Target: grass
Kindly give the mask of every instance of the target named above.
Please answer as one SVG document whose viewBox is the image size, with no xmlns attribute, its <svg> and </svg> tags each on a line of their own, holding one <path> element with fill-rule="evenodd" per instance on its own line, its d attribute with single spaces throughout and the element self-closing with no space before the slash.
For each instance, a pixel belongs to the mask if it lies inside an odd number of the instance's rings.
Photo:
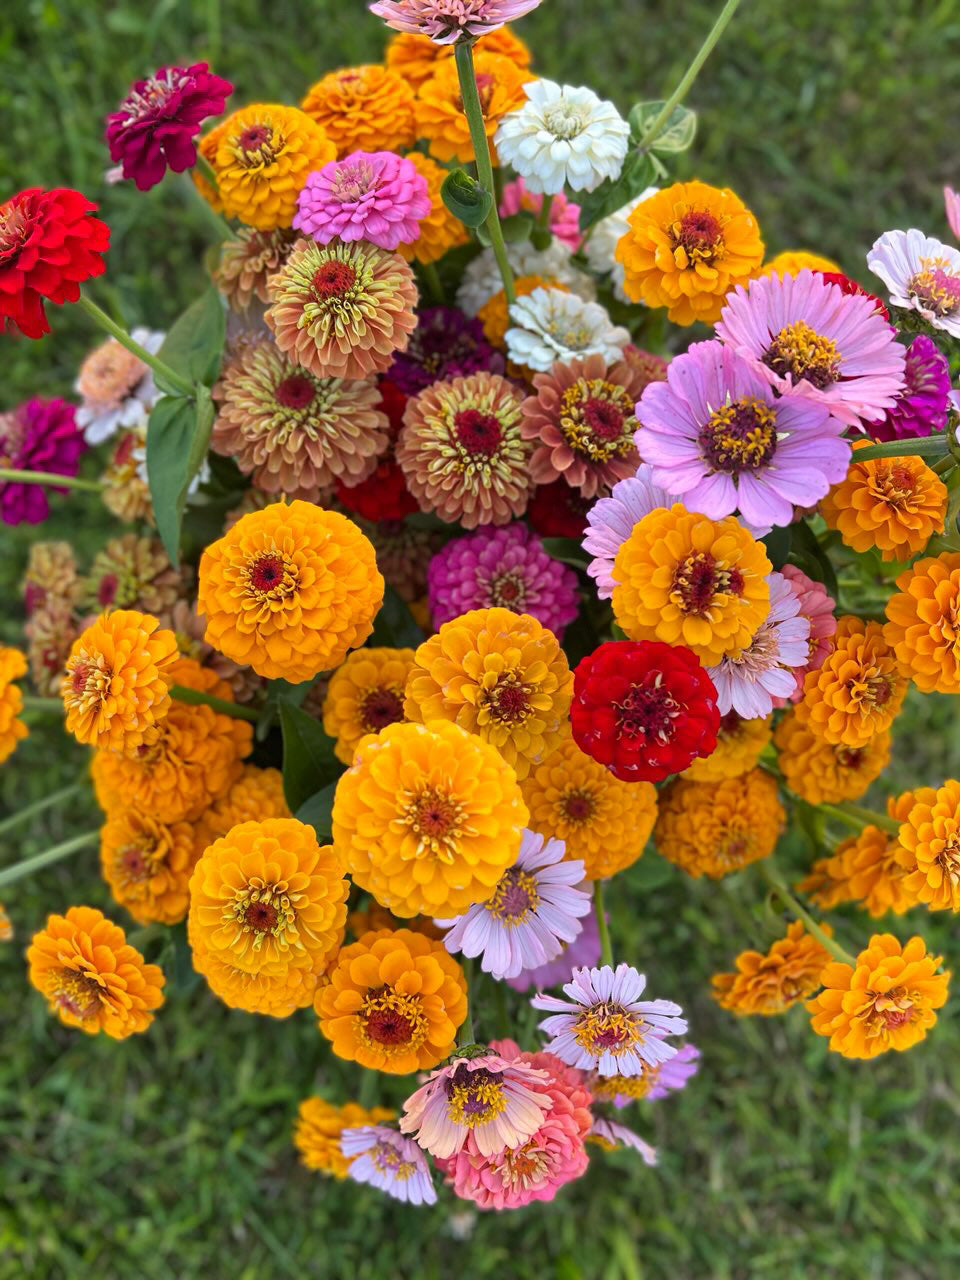
<svg viewBox="0 0 960 1280">
<path fill-rule="evenodd" d="M 960 1216 L 954 1191 L 960 1169 L 950 1135 L 960 1110 L 960 1034 L 948 1008 L 930 1041 L 909 1054 L 861 1065 L 830 1057 L 800 1010 L 781 1020 L 732 1020 L 709 1001 L 708 980 L 744 945 L 765 943 L 782 924 L 765 913 L 761 878 L 751 871 L 721 885 L 692 883 L 650 855 L 616 886 L 615 951 L 652 974 L 656 991 L 682 1000 L 705 1056 L 702 1074 L 683 1095 L 652 1108 L 637 1121 L 662 1149 L 655 1172 L 624 1156 L 597 1156 L 587 1177 L 553 1204 L 491 1219 L 451 1201 L 413 1215 L 363 1189 L 326 1182 L 299 1169 L 289 1137 L 298 1101 L 315 1089 L 337 1099 L 358 1095 L 358 1072 L 332 1059 L 307 1013 L 280 1024 L 226 1011 L 200 986 L 173 982 L 167 1006 L 150 1034 L 120 1045 L 73 1035 L 48 1018 L 24 979 L 23 944 L 47 913 L 81 899 L 107 907 L 93 851 L 88 850 L 6 895 L 19 939 L 0 951 L 0 1143 L 0 1280 L 194 1280 L 272 1280 L 289 1277 L 515 1277 L 519 1280 L 755 1280 L 935 1280 L 960 1273 Z M 692 93 L 702 128 L 681 172 L 732 185 L 758 214 L 772 250 L 804 246 L 829 254 L 860 275 L 864 248 L 888 225 L 942 227 L 939 190 L 955 154 L 953 119 L 943 108 L 944 52 L 960 32 L 953 1 L 871 0 L 855 5 L 747 1 Z M 101 200 L 115 233 L 109 279 L 97 295 L 136 322 L 161 327 L 193 296 L 208 235 L 204 214 L 180 181 L 143 196 L 101 184 L 105 159 L 98 122 L 134 76 L 168 60 L 207 57 L 238 86 L 239 100 L 295 97 L 329 67 L 379 56 L 384 35 L 357 0 L 264 6 L 249 0 L 157 0 L 151 7 L 99 0 L 23 0 L 0 15 L 0 166 L 9 186 L 74 184 Z M 603 88 L 621 105 L 666 95 L 712 21 L 714 3 L 624 3 L 547 0 L 522 28 L 546 73 Z M 900 723 L 889 789 L 958 775 L 960 755 L 952 706 L 943 698 L 912 699 Z M 4 407 L 33 392 L 66 392 L 90 339 L 79 317 L 63 311 L 50 341 L 3 345 Z M 84 754 L 38 724 L 13 765 L 0 772 L 0 803 L 10 812 L 75 778 L 85 768 Z M 97 822 L 91 802 L 79 802 L 13 838 L 0 836 L 0 864 L 36 852 Z M 889 926 L 901 936 L 920 930 L 953 961 L 958 954 L 948 921 L 920 914 Z M 15 595 L 29 536 L 7 531 L 3 575 L 8 599 Z M 79 526 L 65 503 L 49 532 L 97 546 L 101 530 Z M 871 929 L 864 917 L 837 912 L 841 939 L 854 947 Z M 806 866 L 812 854 L 792 835 L 777 855 L 787 872 Z M 504 1032 L 482 985 L 477 1030 L 486 1037 Z M 404 1084 L 374 1081 L 378 1096 L 400 1102 Z M 20 622 L 8 612 L 3 637 L 15 639 Z M 530 1013 L 513 1029 L 532 1043 Z"/>
</svg>

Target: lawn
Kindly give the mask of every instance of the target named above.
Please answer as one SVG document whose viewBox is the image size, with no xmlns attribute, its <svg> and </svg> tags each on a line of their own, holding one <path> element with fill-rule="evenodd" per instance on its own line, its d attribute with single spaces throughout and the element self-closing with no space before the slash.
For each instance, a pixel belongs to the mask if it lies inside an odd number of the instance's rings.
<svg viewBox="0 0 960 1280">
<path fill-rule="evenodd" d="M 950 1139 L 960 1112 L 960 1036 L 949 1006 L 931 1039 L 910 1054 L 858 1065 L 828 1054 L 799 1009 L 784 1019 L 734 1021 L 709 1000 L 709 978 L 746 945 L 766 943 L 782 925 L 765 911 L 763 882 L 754 870 L 717 884 L 694 882 L 650 855 L 617 888 L 613 946 L 683 1004 L 704 1055 L 702 1073 L 682 1095 L 651 1107 L 637 1122 L 662 1151 L 653 1171 L 628 1155 L 596 1155 L 588 1175 L 550 1204 L 491 1219 L 444 1195 L 435 1210 L 407 1211 L 369 1190 L 322 1180 L 299 1167 L 290 1137 L 298 1101 L 311 1092 L 401 1102 L 406 1083 L 373 1078 L 332 1058 L 309 1012 L 280 1023 L 228 1011 L 200 986 L 174 979 L 167 1006 L 149 1034 L 121 1044 L 74 1035 L 49 1018 L 26 982 L 22 947 L 47 913 L 79 901 L 109 906 L 90 849 L 6 895 L 18 940 L 0 948 L 0 1280 L 280 1280 L 287 1277 L 544 1280 L 809 1280 L 942 1280 L 960 1273 L 959 1157 Z M 681 172 L 732 186 L 757 213 L 772 251 L 803 247 L 831 255 L 863 278 L 862 253 L 886 227 L 917 225 L 945 233 L 939 187 L 954 171 L 956 108 L 945 103 L 949 46 L 960 37 L 960 15 L 953 0 L 865 0 L 857 4 L 747 0 L 689 100 L 701 114 L 699 136 Z M 108 278 L 97 294 L 135 322 L 162 328 L 196 291 L 209 225 L 184 182 L 173 181 L 146 195 L 105 186 L 100 120 L 134 77 L 167 61 L 207 58 L 236 85 L 239 101 L 295 98 L 328 68 L 380 56 L 385 34 L 359 0 L 311 0 L 268 6 L 248 0 L 157 0 L 149 6 L 88 0 L 15 0 L 0 17 L 0 166 L 7 187 L 74 184 L 101 201 L 115 234 Z M 622 106 L 669 93 L 711 22 L 715 3 L 547 0 L 521 27 L 544 74 L 601 87 Z M 894 765 L 877 794 L 959 775 L 960 746 L 951 702 L 914 698 L 898 724 Z M 66 393 L 90 336 L 65 312 L 43 344 L 3 342 L 1 411 L 28 394 Z M 39 727 L 0 777 L 0 814 L 11 811 L 78 777 L 86 754 Z M 92 798 L 0 842 L 0 866 L 97 824 Z M 902 937 L 920 931 L 955 964 L 960 952 L 951 921 L 922 914 L 884 925 Z M 8 599 L 16 599 L 29 537 L 6 529 L 1 574 Z M 96 547 L 101 528 L 79 529 L 64 503 L 48 532 Z M 777 858 L 788 875 L 808 865 L 812 853 L 798 834 L 785 840 Z M 833 913 L 841 940 L 855 948 L 872 924 L 852 911 Z M 478 1031 L 486 1037 L 503 1034 L 490 993 L 481 986 Z M 4 642 L 18 639 L 17 604 L 1 623 Z M 533 1044 L 531 1010 L 511 1030 Z"/>
</svg>

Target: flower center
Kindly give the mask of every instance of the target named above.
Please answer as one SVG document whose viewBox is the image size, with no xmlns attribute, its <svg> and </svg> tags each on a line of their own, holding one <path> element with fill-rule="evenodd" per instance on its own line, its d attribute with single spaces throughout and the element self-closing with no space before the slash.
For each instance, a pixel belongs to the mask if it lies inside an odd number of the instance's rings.
<svg viewBox="0 0 960 1280">
<path fill-rule="evenodd" d="M 503 1074 L 480 1068 L 472 1071 L 462 1062 L 445 1085 L 448 1102 L 448 1116 L 453 1123 L 472 1129 L 488 1123 L 506 1110 L 507 1100 L 503 1085 Z"/>
<path fill-rule="evenodd" d="M 522 722 L 532 712 L 531 699 L 531 687 L 521 681 L 519 672 L 503 672 L 497 679 L 492 688 L 484 689 L 480 703 L 480 708 L 487 711 L 490 717 L 498 721 L 510 724 Z"/>
<path fill-rule="evenodd" d="M 894 463 L 888 466 L 879 463 L 870 486 L 871 493 L 879 500 L 898 510 L 911 507 L 917 498 L 918 477 L 906 466 L 901 463 Z"/>
<path fill-rule="evenodd" d="M 697 438 L 704 457 L 715 471 L 736 474 L 745 470 L 757 471 L 771 461 L 777 446 L 776 416 L 774 410 L 762 401 L 751 397 L 747 397 L 724 406 L 713 413 Z"/>
<path fill-rule="evenodd" d="M 842 767 L 852 770 L 857 770 L 863 762 L 865 753 L 862 748 L 854 748 L 842 746 L 838 746 L 834 748 L 834 752 L 837 763 Z"/>
<path fill-rule="evenodd" d="M 596 809 L 596 802 L 591 792 L 583 789 L 576 789 L 568 792 L 563 796 L 560 805 L 561 816 L 574 824 L 582 824 L 590 820 Z"/>
<path fill-rule="evenodd" d="M 922 259 L 922 270 L 912 277 L 907 290 L 920 303 L 921 310 L 940 318 L 952 316 L 960 312 L 960 277 L 949 269 L 949 264 L 945 258 Z"/>
<path fill-rule="evenodd" d="M 273 131 L 269 126 L 263 124 L 250 127 L 243 132 L 236 142 L 242 154 L 241 158 L 249 165 L 260 163 L 271 163 L 275 157 L 275 153 L 271 147 L 273 136 Z"/>
<path fill-rule="evenodd" d="M 537 1145 L 536 1139 L 532 1138 L 521 1147 L 505 1151 L 499 1173 L 502 1183 L 516 1191 L 538 1186 L 548 1178 L 553 1165 L 553 1158 L 550 1153 Z"/>
<path fill-rule="evenodd" d="M 458 440 L 468 454 L 489 458 L 495 454 L 503 438 L 503 433 L 499 420 L 493 415 L 484 413 L 475 409 L 467 409 L 455 414 L 454 425 Z"/>
<path fill-rule="evenodd" d="M 365 162 L 358 161 L 339 166 L 332 187 L 332 193 L 335 199 L 342 203 L 356 203 L 376 186 L 376 176 L 371 166 Z"/>
<path fill-rule="evenodd" d="M 156 850 L 148 851 L 136 846 L 131 846 L 118 851 L 117 867 L 122 873 L 125 882 L 129 884 L 139 883 L 147 879 L 151 876 L 156 855 Z"/>
<path fill-rule="evenodd" d="M 251 935 L 245 939 L 258 951 L 268 938 L 273 938 L 280 947 L 286 949 L 296 937 L 296 911 L 286 881 L 268 885 L 256 876 L 242 888 L 235 891 L 234 900 L 225 905 L 223 912 L 224 925 L 233 925 L 238 935 Z"/>
<path fill-rule="evenodd" d="M 881 708 L 887 704 L 892 696 L 894 683 L 893 679 L 880 673 L 876 673 L 848 680 L 846 687 L 851 701 L 873 707 Z"/>
<path fill-rule="evenodd" d="M 371 1155 L 372 1160 L 378 1171 L 384 1174 L 388 1174 L 393 1181 L 404 1182 L 416 1173 L 417 1169 L 415 1163 L 404 1159 L 400 1152 L 388 1142 L 380 1140 L 373 1149 Z"/>
<path fill-rule="evenodd" d="M 487 904 L 487 910 L 503 923 L 509 926 L 518 926 L 525 923 L 530 913 L 536 910 L 540 901 L 536 880 L 533 876 L 515 867 L 507 871 L 499 882 L 493 896 Z"/>
<path fill-rule="evenodd" d="M 648 741 L 652 740 L 662 744 L 672 741 L 675 731 L 675 720 L 682 708 L 667 689 L 662 685 L 662 673 L 647 675 L 643 684 L 633 685 L 620 702 L 614 702 L 617 735 Z"/>
<path fill-rule="evenodd" d="M 14 252 L 21 247 L 27 237 L 29 224 L 29 218 L 28 211 L 22 203 L 15 203 L 11 200 L 0 207 L 0 255 L 5 256 Z"/>
<path fill-rule="evenodd" d="M 548 128 L 558 139 L 568 140 L 577 136 L 583 132 L 588 120 L 588 115 L 574 103 L 562 99 L 548 107 L 544 113 L 544 120 Z"/>
<path fill-rule="evenodd" d="M 951 885 L 955 887 L 960 883 L 960 841 L 956 833 L 947 839 L 937 858 L 937 862 L 940 867 L 945 879 L 950 881 Z"/>
<path fill-rule="evenodd" d="M 279 552 L 269 552 L 256 557 L 251 563 L 248 570 L 248 581 L 253 594 L 270 600 L 279 601 L 293 594 L 297 587 L 297 576 L 294 566 L 290 565 Z"/>
<path fill-rule="evenodd" d="M 122 123 L 122 127 L 126 128 L 156 113 L 178 90 L 190 83 L 190 76 L 185 74 L 174 78 L 175 68 L 166 68 L 161 72 L 147 79 L 142 88 L 131 92 L 122 104 L 119 112 L 128 116 Z"/>
<path fill-rule="evenodd" d="M 400 820 L 418 840 L 417 856 L 430 855 L 448 864 L 454 859 L 461 835 L 468 832 L 470 828 L 464 825 L 464 813 L 461 805 L 450 796 L 434 788 L 426 788 L 416 794 L 408 797 L 402 805 Z"/>
<path fill-rule="evenodd" d="M 404 720 L 404 706 L 402 696 L 394 689 L 383 687 L 373 689 L 366 693 L 360 702 L 360 719 L 363 726 L 368 732 L 377 732 L 390 724 Z"/>
<path fill-rule="evenodd" d="M 303 410 L 312 404 L 316 396 L 316 387 L 310 378 L 302 374 L 293 374 L 280 381 L 275 390 L 275 399 L 282 407 L 297 410 Z"/>
<path fill-rule="evenodd" d="M 581 378 L 562 395 L 560 410 L 560 429 L 573 452 L 596 462 L 606 462 L 612 457 L 629 453 L 632 447 L 632 434 L 635 427 L 633 403 L 623 387 L 600 379 L 588 380 Z"/>
<path fill-rule="evenodd" d="M 357 273 L 353 266 L 338 259 L 328 259 L 315 272 L 312 283 L 313 290 L 319 300 L 326 301 L 344 297 L 353 287 L 357 279 Z"/>
<path fill-rule="evenodd" d="M 491 605 L 506 608 L 518 613 L 523 613 L 526 594 L 526 583 L 521 571 L 505 572 L 494 578 L 490 585 L 489 593 Z"/>
<path fill-rule="evenodd" d="M 674 255 L 678 266 L 683 267 L 701 262 L 710 263 L 723 256 L 724 247 L 722 222 L 716 216 L 705 210 L 691 210 L 684 214 L 671 227 L 674 244 Z"/>
<path fill-rule="evenodd" d="M 113 675 L 112 669 L 107 665 L 105 657 L 99 654 L 92 657 L 80 652 L 73 661 L 72 669 L 68 666 L 70 678 L 68 695 L 71 701 L 81 712 L 89 712 L 94 710 L 109 696 Z"/>
<path fill-rule="evenodd" d="M 427 1037 L 428 1025 L 419 996 L 398 993 L 387 985 L 367 994 L 356 1016 L 360 1041 L 368 1048 L 377 1047 L 390 1056 L 419 1047 Z"/>
<path fill-rule="evenodd" d="M 618 1058 L 643 1039 L 644 1020 L 615 1002 L 602 1001 L 586 1010 L 576 1018 L 574 1026 L 574 1038 L 587 1052 L 597 1056 L 607 1052 Z"/>
<path fill-rule="evenodd" d="M 686 613 L 707 614 L 717 595 L 742 596 L 744 588 L 743 574 L 737 569 L 728 569 L 718 565 L 713 556 L 706 552 L 692 552 L 677 566 L 670 600 Z"/>
<path fill-rule="evenodd" d="M 794 380 L 805 380 L 815 387 L 822 390 L 837 382 L 840 372 L 840 352 L 835 342 L 817 333 L 803 321 L 797 321 L 780 330 L 763 357 L 763 362 L 780 376 L 791 375 Z"/>
<path fill-rule="evenodd" d="M 911 993 L 902 988 L 894 988 L 884 993 L 868 992 L 872 1000 L 872 1017 L 868 1019 L 867 1036 L 875 1036 L 898 1030 L 910 1023 L 915 1015 L 914 1000 Z"/>
<path fill-rule="evenodd" d="M 658 1081 L 661 1067 L 645 1065 L 640 1075 L 627 1077 L 600 1078 L 591 1081 L 590 1088 L 596 1098 L 606 1101 L 611 1101 L 617 1097 L 627 1097 L 635 1100 L 647 1097 Z"/>
<path fill-rule="evenodd" d="M 68 969 L 62 971 L 58 978 L 52 1000 L 61 1011 L 76 1019 L 83 1021 L 94 1015 L 100 1002 L 104 990 L 95 978 Z"/>
</svg>

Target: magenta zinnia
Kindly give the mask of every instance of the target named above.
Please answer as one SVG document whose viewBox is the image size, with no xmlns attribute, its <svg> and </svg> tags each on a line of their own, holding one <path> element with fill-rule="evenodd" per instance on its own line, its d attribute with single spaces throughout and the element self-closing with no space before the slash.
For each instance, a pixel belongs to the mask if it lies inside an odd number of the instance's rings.
<svg viewBox="0 0 960 1280">
<path fill-rule="evenodd" d="M 0 467 L 75 477 L 86 445 L 76 423 L 74 406 L 62 399 L 46 400 L 35 397 L 10 413 L 0 415 Z M 51 493 L 67 493 L 66 488 L 0 480 L 0 517 L 7 525 L 38 524 L 47 519 L 50 510 L 49 497 Z"/>
<path fill-rule="evenodd" d="M 922 334 L 915 337 L 907 349 L 904 374 L 905 385 L 893 406 L 882 420 L 868 424 L 869 433 L 877 440 L 888 440 L 928 436 L 945 431 L 950 404 L 951 383 L 949 362 L 931 338 Z"/>
</svg>

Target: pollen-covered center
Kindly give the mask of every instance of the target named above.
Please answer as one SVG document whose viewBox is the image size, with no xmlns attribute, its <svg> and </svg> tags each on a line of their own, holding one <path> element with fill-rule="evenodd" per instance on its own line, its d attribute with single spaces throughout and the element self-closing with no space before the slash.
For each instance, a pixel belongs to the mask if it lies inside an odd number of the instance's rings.
<svg viewBox="0 0 960 1280">
<path fill-rule="evenodd" d="M 705 459 L 715 471 L 738 475 L 741 471 L 756 471 L 770 462 L 774 455 L 777 443 L 776 415 L 773 409 L 761 400 L 749 396 L 726 405 L 715 411 L 699 433 L 698 442 Z"/>
<path fill-rule="evenodd" d="M 426 1039 L 428 1025 L 419 995 L 405 995 L 385 986 L 367 994 L 356 1016 L 359 1039 L 368 1049 L 375 1047 L 389 1056 L 416 1050 Z"/>
<path fill-rule="evenodd" d="M 501 444 L 503 433 L 501 425 L 496 416 L 473 409 L 466 409 L 457 413 L 454 419 L 455 434 L 460 444 L 467 454 L 476 457 L 488 458 L 493 456 Z"/>
<path fill-rule="evenodd" d="M 249 166 L 273 163 L 279 147 L 274 146 L 273 129 L 267 124 L 258 124 L 250 127 L 243 131 L 237 140 L 237 147 L 242 161 Z"/>
<path fill-rule="evenodd" d="M 460 1063 L 445 1085 L 447 1095 L 449 1119 L 454 1123 L 472 1129 L 485 1125 L 506 1110 L 507 1100 L 503 1084 L 503 1074 L 483 1068 L 470 1070 L 465 1063 Z"/>
<path fill-rule="evenodd" d="M 531 687 L 523 681 L 521 673 L 517 671 L 507 671 L 501 673 L 492 680 L 488 674 L 478 700 L 478 709 L 487 714 L 481 717 L 481 723 L 485 722 L 488 717 L 503 724 L 512 725 L 526 720 L 533 710 Z"/>
<path fill-rule="evenodd" d="M 498 1170 L 502 1183 L 514 1191 L 522 1191 L 542 1184 L 550 1175 L 554 1162 L 552 1154 L 537 1144 L 536 1138 L 532 1138 L 521 1147 L 505 1150 L 503 1161 Z"/>
<path fill-rule="evenodd" d="M 707 210 L 689 210 L 673 223 L 670 229 L 674 246 L 674 258 L 677 266 L 682 268 L 700 263 L 711 264 L 724 255 L 723 225 L 720 219 Z"/>
<path fill-rule="evenodd" d="M 101 705 L 110 694 L 113 676 L 113 671 L 103 654 L 90 655 L 81 650 L 71 661 L 67 668 L 69 683 L 65 700 L 82 711 L 90 711 Z"/>
<path fill-rule="evenodd" d="M 869 487 L 872 496 L 886 505 L 899 510 L 910 509 L 916 501 L 919 478 L 909 467 L 895 461 L 890 464 L 878 463 Z"/>
<path fill-rule="evenodd" d="M 371 1152 L 371 1158 L 374 1165 L 379 1172 L 389 1175 L 393 1182 L 404 1182 L 417 1172 L 417 1167 L 414 1162 L 406 1160 L 396 1148 L 388 1142 L 379 1140 Z"/>
<path fill-rule="evenodd" d="M 872 1004 L 867 1021 L 866 1034 L 871 1037 L 898 1030 L 913 1021 L 916 1013 L 914 994 L 905 989 L 896 987 L 884 992 L 868 992 Z"/>
<path fill-rule="evenodd" d="M 11 253 L 22 245 L 27 238 L 29 222 L 27 213 L 23 205 L 15 204 L 11 201 L 0 207 L 0 254 L 5 255 Z"/>
<path fill-rule="evenodd" d="M 233 900 L 227 903 L 223 911 L 224 926 L 235 931 L 234 941 L 243 940 L 258 951 L 269 938 L 285 950 L 296 939 L 296 912 L 286 880 L 275 884 L 267 884 L 257 877 L 235 892 Z"/>
<path fill-rule="evenodd" d="M 950 317 L 960 312 L 960 276 L 949 269 L 950 263 L 943 257 L 923 259 L 920 271 L 909 280 L 908 291 L 918 302 L 923 310 L 939 318 Z"/>
<path fill-rule="evenodd" d="M 488 911 L 504 924 L 510 926 L 519 926 L 526 921 L 531 912 L 535 911 L 539 905 L 540 899 L 535 878 L 519 868 L 515 867 L 508 870 L 499 882 L 493 896 L 486 905 Z"/>
<path fill-rule="evenodd" d="M 716 598 L 723 595 L 742 596 L 744 588 L 743 576 L 740 570 L 727 568 L 718 563 L 712 555 L 706 552 L 691 552 L 676 568 L 670 600 L 686 614 L 707 614 Z"/>
<path fill-rule="evenodd" d="M 524 612 L 526 596 L 526 581 L 523 574 L 518 571 L 508 571 L 498 575 L 492 579 L 489 589 L 490 605 L 506 608 L 518 613 Z"/>
<path fill-rule="evenodd" d="M 790 375 L 796 381 L 806 381 L 819 390 L 826 389 L 839 379 L 841 359 L 840 352 L 835 342 L 819 334 L 804 321 L 797 321 L 782 328 L 774 338 L 762 359 L 765 364 L 780 376 Z"/>
<path fill-rule="evenodd" d="M 76 1019 L 83 1021 L 95 1015 L 104 993 L 103 988 L 97 979 L 67 968 L 58 975 L 53 991 L 53 1002 L 59 1010 Z"/>
<path fill-rule="evenodd" d="M 662 673 L 650 674 L 640 683 L 633 685 L 613 707 L 618 737 L 633 738 L 665 744 L 673 739 L 676 727 L 676 719 L 683 708 L 664 685 Z"/>
<path fill-rule="evenodd" d="M 574 1025 L 574 1036 L 578 1044 L 595 1057 L 608 1052 L 616 1057 L 621 1056 L 644 1038 L 644 1020 L 615 1002 L 603 1001 L 591 1007 L 578 1016 Z"/>
<path fill-rule="evenodd" d="M 605 462 L 614 457 L 627 454 L 633 448 L 634 402 L 623 387 L 605 380 L 580 378 L 562 395 L 560 407 L 560 428 L 569 447 L 577 454 L 595 462 Z"/>
<path fill-rule="evenodd" d="M 453 861 L 462 835 L 466 829 L 463 808 L 453 797 L 435 787 L 427 787 L 401 800 L 401 820 L 417 842 L 416 856 L 432 856 L 447 864 Z"/>
</svg>

